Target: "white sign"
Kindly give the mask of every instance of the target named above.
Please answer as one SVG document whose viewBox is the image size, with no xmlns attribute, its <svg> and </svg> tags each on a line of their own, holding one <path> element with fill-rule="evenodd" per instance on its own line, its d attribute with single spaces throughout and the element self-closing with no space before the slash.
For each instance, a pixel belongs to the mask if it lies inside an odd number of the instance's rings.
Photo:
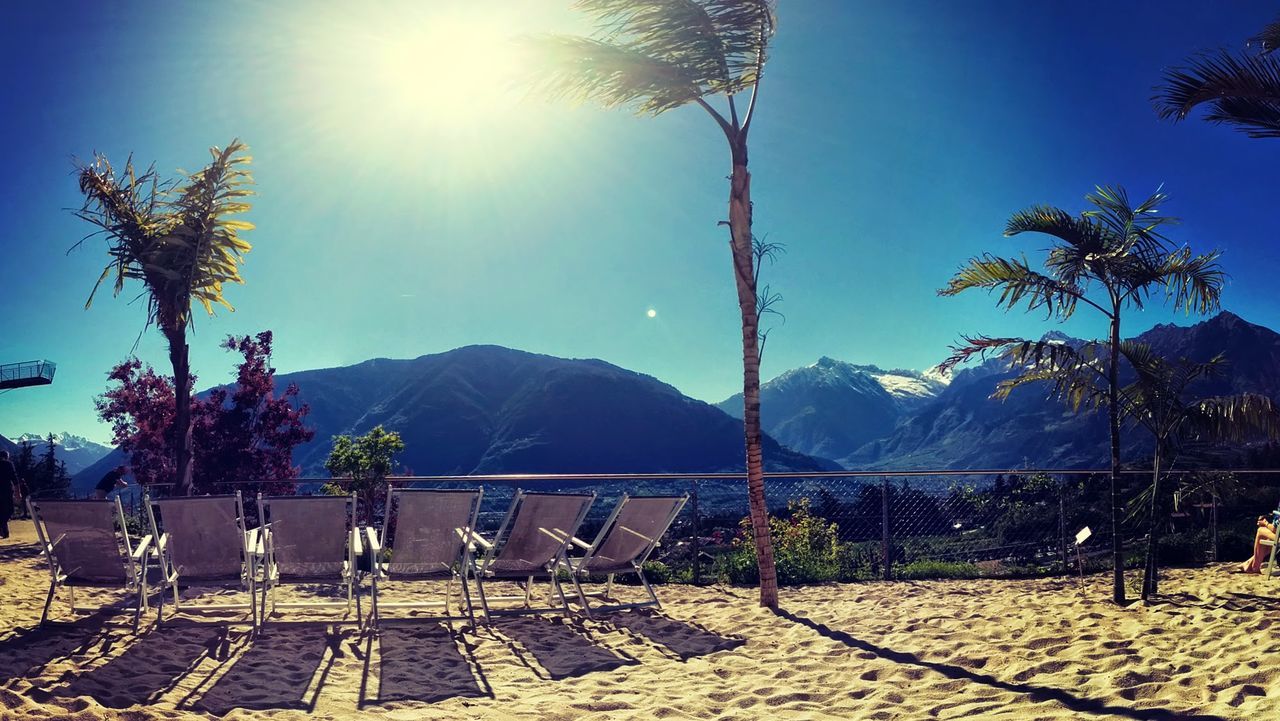
<svg viewBox="0 0 1280 721">
<path fill-rule="evenodd" d="M 1075 545 L 1079 546 L 1081 544 L 1086 540 L 1091 537 L 1092 533 L 1090 528 L 1086 526 L 1077 533 L 1075 539 Z"/>
</svg>

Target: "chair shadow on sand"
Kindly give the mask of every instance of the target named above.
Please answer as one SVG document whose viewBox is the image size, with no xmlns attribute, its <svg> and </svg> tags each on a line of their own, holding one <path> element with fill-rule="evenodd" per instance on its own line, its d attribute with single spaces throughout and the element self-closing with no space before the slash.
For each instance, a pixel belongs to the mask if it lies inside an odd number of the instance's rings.
<svg viewBox="0 0 1280 721">
<path fill-rule="evenodd" d="M 317 697 L 336 658 L 342 655 L 342 634 L 331 632 L 327 624 L 292 623 L 269 626 L 213 685 L 188 708 L 221 716 L 236 708 L 255 710 L 290 710 L 313 711 Z M 324 668 L 317 683 L 312 683 L 323 662 Z"/>
<path fill-rule="evenodd" d="M 1179 593 L 1159 594 L 1148 601 L 1151 606 L 1170 606 L 1180 608 L 1194 608 L 1223 610 L 1232 612 L 1273 614 L 1280 611 L 1280 599 L 1272 597 L 1238 592 L 1228 592 L 1221 596 L 1214 596 L 1206 600 L 1189 593 Z"/>
<path fill-rule="evenodd" d="M 966 681 L 1027 696 L 1033 702 L 1054 701 L 1076 712 L 1077 717 L 1094 716 L 1114 716 L 1146 721 L 1228 721 L 1223 717 L 1206 714 L 1192 714 L 1161 708 L 1137 708 L 1109 705 L 1100 700 L 1079 696 L 1063 689 L 1026 683 L 1004 681 L 994 676 L 951 664 L 925 660 L 914 654 L 877 645 L 803 616 L 781 609 L 774 609 L 779 617 L 810 629 L 824 637 L 852 648 L 866 651 L 893 662 L 931 670 L 949 678 Z"/>
<path fill-rule="evenodd" d="M 455 697 L 468 698 L 493 697 L 493 692 L 472 654 L 473 647 L 448 627 L 439 623 L 419 624 L 385 624 L 376 635 L 370 634 L 366 642 L 365 670 L 361 685 L 359 707 L 407 701 L 432 703 Z M 368 695 L 373 666 L 377 666 L 376 695 Z M 372 661 L 375 644 L 377 649 L 377 663 Z M 460 642 L 465 650 L 459 650 Z"/>
<path fill-rule="evenodd" d="M 87 621 L 77 625 L 58 625 L 50 624 L 43 627 L 21 628 L 0 640 L 0 683 L 36 672 L 54 661 L 85 654 L 102 655 L 115 639 L 109 634 L 105 625 L 100 621 Z"/>
<path fill-rule="evenodd" d="M 721 636 L 698 624 L 669 618 L 649 609 L 618 612 L 598 617 L 615 627 L 645 639 L 666 649 L 681 661 L 739 647 L 746 643 L 746 639 Z"/>
<path fill-rule="evenodd" d="M 227 628 L 205 626 L 194 631 L 189 627 L 172 627 L 158 628 L 143 636 L 125 640 L 131 645 L 122 653 L 99 666 L 85 670 L 71 678 L 67 684 L 49 690 L 48 695 L 67 698 L 82 696 L 92 697 L 105 707 L 118 709 L 153 703 L 186 676 L 206 657 L 214 657 L 223 652 L 227 643 Z"/>
<path fill-rule="evenodd" d="M 516 643 L 508 644 L 519 660 L 537 674 L 555 681 L 596 672 L 613 670 L 622 666 L 638 664 L 636 659 L 622 652 L 596 645 L 583 630 L 561 619 L 530 616 L 496 619 L 491 628 Z M 536 664 L 530 662 L 529 655 Z"/>
</svg>

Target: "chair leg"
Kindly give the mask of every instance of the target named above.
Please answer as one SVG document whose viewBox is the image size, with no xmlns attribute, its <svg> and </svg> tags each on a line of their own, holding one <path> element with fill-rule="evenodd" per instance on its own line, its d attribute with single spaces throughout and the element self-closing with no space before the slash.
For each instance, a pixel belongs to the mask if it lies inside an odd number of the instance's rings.
<svg viewBox="0 0 1280 721">
<path fill-rule="evenodd" d="M 531 604 L 531 600 L 534 578 L 533 576 L 529 576 L 526 581 L 525 586 L 525 594 L 524 605 L 527 609 Z"/>
<path fill-rule="evenodd" d="M 370 624 L 375 635 L 378 631 L 380 618 L 378 604 L 379 597 L 378 578 L 376 570 L 371 577 L 371 603 Z"/>
<path fill-rule="evenodd" d="M 56 580 L 52 580 L 50 586 L 40 621 L 40 625 L 43 625 L 47 620 L 49 611 L 57 589 L 57 584 Z"/>
<path fill-rule="evenodd" d="M 476 622 L 473 605 L 466 577 L 467 573 L 465 566 L 459 576 L 463 597 L 467 608 L 467 612 L 470 619 L 472 629 L 476 629 Z"/>
<path fill-rule="evenodd" d="M 592 611 L 588 602 L 587 596 L 582 588 L 580 580 L 576 572 L 570 571 L 570 578 L 574 587 L 580 603 L 582 606 L 585 614 L 588 618 L 592 618 Z"/>
<path fill-rule="evenodd" d="M 661 605 L 656 594 L 644 574 L 642 568 L 636 567 L 636 573 L 646 591 L 650 597 L 655 607 L 661 609 Z"/>
<path fill-rule="evenodd" d="M 474 576 L 480 597 L 486 625 L 490 625 L 492 619 L 483 582 L 482 573 L 476 573 Z"/>
<path fill-rule="evenodd" d="M 615 574 L 611 573 L 607 575 L 607 578 L 604 597 L 606 600 L 611 598 L 612 587 L 614 580 Z"/>
<path fill-rule="evenodd" d="M 76 604 L 74 586 L 68 586 L 70 608 L 73 614 L 75 613 L 77 609 Z"/>
<path fill-rule="evenodd" d="M 571 610 L 558 578 L 554 565 L 550 570 L 550 578 L 552 587 L 559 596 L 564 615 L 567 616 L 571 615 Z M 550 597 L 548 606 L 552 600 Z"/>
</svg>

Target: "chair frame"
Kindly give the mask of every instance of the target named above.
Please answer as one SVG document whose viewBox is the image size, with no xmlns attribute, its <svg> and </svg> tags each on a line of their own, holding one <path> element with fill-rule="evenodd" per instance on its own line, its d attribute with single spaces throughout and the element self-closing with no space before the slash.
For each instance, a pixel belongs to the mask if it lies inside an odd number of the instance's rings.
<svg viewBox="0 0 1280 721">
<path fill-rule="evenodd" d="M 136 595 L 133 626 L 134 633 L 138 632 L 142 614 L 149 609 L 147 577 L 148 559 L 153 536 L 148 534 L 140 538 L 136 547 L 131 543 L 120 498 L 102 503 L 114 503 L 116 520 L 119 524 L 117 553 L 123 543 L 122 558 L 125 570 L 124 591 Z M 27 511 L 32 517 L 41 549 L 49 566 L 50 576 L 50 585 L 39 623 L 43 627 L 47 622 L 50 609 L 57 592 L 61 587 L 68 590 L 70 608 L 73 614 L 78 613 L 74 590 L 77 585 L 88 587 L 113 588 L 116 584 L 107 582 L 78 583 L 70 580 L 66 569 L 62 568 L 54 549 L 63 537 L 51 540 L 39 507 L 43 504 L 64 502 L 91 503 L 95 501 L 41 500 L 27 498 Z M 163 606 L 163 592 L 159 600 Z"/>
<path fill-rule="evenodd" d="M 624 494 L 590 545 L 576 537 L 570 539 L 570 544 L 586 551 L 585 555 L 579 558 L 564 557 L 562 567 L 567 570 L 585 614 L 590 618 L 594 611 L 610 611 L 644 607 L 661 608 L 661 603 L 643 571 L 643 567 L 651 555 L 661 544 L 661 539 L 667 532 L 689 499 L 689 495 L 677 496 L 634 496 Z M 591 574 L 587 565 L 604 542 L 612 534 L 614 527 L 644 539 L 648 544 L 631 562 L 632 568 L 608 573 L 604 590 L 593 592 L 583 591 L 581 578 Z M 655 537 L 649 537 L 631 529 L 616 525 L 617 521 L 630 499 L 659 498 L 678 501 L 663 523 L 661 532 Z M 589 596 L 609 600 L 615 576 L 620 573 L 635 573 L 651 600 L 631 603 L 599 605 L 593 610 L 588 601 Z"/>
<path fill-rule="evenodd" d="M 482 486 L 474 490 L 464 489 L 425 489 L 409 488 L 395 489 L 388 484 L 386 511 L 380 531 L 370 526 L 365 528 L 370 558 L 371 608 L 368 623 L 376 633 L 382 619 L 381 608 L 429 608 L 443 606 L 444 615 L 423 618 L 419 617 L 411 620 L 455 620 L 469 619 L 473 628 L 477 625 L 467 576 L 473 568 L 474 535 L 484 491 Z M 384 571 L 379 557 L 386 541 L 386 533 L 392 517 L 391 511 L 395 497 L 407 494 L 473 494 L 472 507 L 467 525 L 455 530 L 462 541 L 456 568 L 450 569 L 443 601 L 379 602 L 379 583 L 393 580 L 394 572 L 389 568 Z M 467 616 L 455 616 L 451 614 L 449 602 L 454 580 L 459 580 L 467 612 Z M 420 575 L 410 574 L 404 579 L 408 582 L 423 580 L 441 576 L 444 572 Z M 395 516 L 398 522 L 399 513 L 397 509 Z M 406 619 L 386 619 L 391 620 L 410 620 Z"/>
<path fill-rule="evenodd" d="M 262 535 L 260 529 L 247 529 L 242 494 L 238 489 L 232 495 L 182 497 L 181 501 L 198 502 L 231 497 L 235 499 L 237 527 L 242 540 L 241 549 L 242 556 L 239 587 L 250 595 L 248 603 L 202 604 L 188 607 L 194 612 L 243 612 L 247 607 L 251 616 L 251 627 L 255 635 L 260 626 L 259 610 L 256 603 L 256 588 L 263 558 Z M 181 571 L 173 563 L 169 531 L 161 532 L 154 512 L 155 504 L 177 499 L 152 499 L 144 493 L 143 502 L 152 531 L 156 539 L 155 553 L 160 559 L 162 593 L 157 622 L 163 623 L 164 590 L 172 589 L 175 616 L 183 611 L 180 601 L 179 584 L 182 578 Z M 189 585 L 201 587 L 212 585 L 230 588 L 229 584 L 210 583 L 197 578 Z"/>
<path fill-rule="evenodd" d="M 523 615 L 544 612 L 559 612 L 567 616 L 571 614 L 567 598 L 557 576 L 571 541 L 595 501 L 597 494 L 564 494 L 541 492 L 532 492 L 516 489 L 512 502 L 493 541 L 489 542 L 473 532 L 471 540 L 486 550 L 483 556 L 477 563 L 473 558 L 473 573 L 481 601 L 487 625 L 495 615 Z M 510 527 L 520 511 L 525 498 L 538 495 L 565 496 L 588 499 L 570 529 L 563 530 L 564 537 L 550 529 L 541 528 L 537 529 L 555 540 L 561 545 L 554 556 L 539 572 L 528 574 L 523 584 L 525 592 L 521 595 L 489 597 L 484 588 L 485 576 L 493 573 L 489 568 L 504 548 Z M 548 605 L 544 607 L 531 606 L 533 581 L 540 576 L 547 576 L 550 585 L 547 598 Z M 508 609 L 493 609 L 489 606 L 491 601 L 522 601 L 524 606 Z M 494 578 L 520 579 L 521 575 L 505 574 Z M 554 602 L 552 594 L 559 595 L 560 606 L 549 605 Z"/>
<path fill-rule="evenodd" d="M 1269 579 L 1273 577 L 1275 572 L 1277 549 L 1277 545 L 1280 545 L 1280 532 L 1275 540 L 1261 540 L 1260 543 L 1264 546 L 1270 546 L 1271 550 L 1264 578 Z M 1272 513 L 1272 525 L 1274 529 L 1280 530 L 1280 509 Z"/>
<path fill-rule="evenodd" d="M 356 608 L 356 623 L 359 628 L 363 628 L 363 616 L 358 592 L 359 576 L 357 561 L 364 553 L 359 531 L 357 497 L 354 493 L 347 497 L 350 529 L 348 533 L 347 552 L 347 572 L 339 576 L 339 586 L 346 586 L 346 601 L 301 601 L 276 603 L 273 590 L 282 583 L 275 561 L 274 535 L 270 527 L 276 521 L 267 522 L 266 510 L 270 508 L 273 497 L 265 497 L 259 492 L 257 499 L 259 521 L 263 530 L 263 549 L 261 565 L 261 595 L 259 629 L 264 628 L 269 617 L 277 609 L 301 609 L 344 608 L 349 615 L 354 600 Z M 280 496 L 289 500 L 334 500 L 335 496 Z"/>
</svg>

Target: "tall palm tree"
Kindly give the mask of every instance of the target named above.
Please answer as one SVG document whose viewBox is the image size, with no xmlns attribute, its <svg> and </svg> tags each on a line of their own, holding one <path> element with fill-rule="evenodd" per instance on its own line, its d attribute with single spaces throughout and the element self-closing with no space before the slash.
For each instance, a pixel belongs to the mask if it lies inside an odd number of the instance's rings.
<svg viewBox="0 0 1280 721">
<path fill-rule="evenodd" d="M 1153 435 L 1153 463 L 1148 524 L 1148 547 L 1141 596 L 1145 600 L 1158 592 L 1158 544 L 1160 528 L 1161 476 L 1165 469 L 1164 463 L 1180 451 L 1210 445 L 1280 438 L 1280 413 L 1269 397 L 1252 393 L 1188 400 L 1185 394 L 1197 381 L 1217 375 L 1226 363 L 1221 354 L 1205 362 L 1193 362 L 1184 358 L 1172 363 L 1158 355 L 1146 344 L 1127 342 L 1122 345 L 1122 352 L 1134 373 L 1134 380 L 1119 393 L 1125 415 L 1147 429 Z"/>
<path fill-rule="evenodd" d="M 1202 54 L 1188 60 L 1186 66 L 1167 69 L 1152 101 L 1160 118 L 1181 121 L 1197 106 L 1207 103 L 1208 109 L 1204 119 L 1216 124 L 1228 124 L 1254 138 L 1280 138 L 1280 60 L 1271 54 L 1280 46 L 1280 19 L 1267 26 L 1248 43 L 1258 51 L 1252 54 L 1235 53 L 1225 50 Z"/>
<path fill-rule="evenodd" d="M 755 114 L 760 80 L 775 25 L 774 0 L 578 0 L 575 6 L 595 19 L 598 30 L 593 37 L 554 35 L 533 39 L 532 46 L 546 59 L 533 82 L 537 89 L 552 98 L 596 102 L 607 108 L 628 107 L 643 115 L 655 115 L 693 103 L 704 110 L 722 131 L 729 147 L 731 170 L 727 225 L 742 329 L 744 424 L 750 515 L 760 574 L 761 605 L 777 606 L 776 578 L 764 493 L 759 394 L 760 316 L 768 304 L 757 293 L 759 259 L 753 252 L 751 178 L 748 168 L 748 136 Z M 748 92 L 744 111 L 739 113 L 740 95 Z M 721 95 L 724 99 L 719 110 L 711 103 Z"/>
<path fill-rule="evenodd" d="M 234 310 L 222 295 L 225 283 L 242 283 L 238 267 L 251 246 L 240 237 L 240 231 L 252 229 L 252 223 L 233 217 L 248 210 L 252 183 L 246 146 L 234 139 L 225 149 L 211 148 L 212 162 L 178 182 L 161 182 L 153 168 L 138 174 L 131 157 L 119 175 L 104 155 L 96 154 L 93 161 L 78 168 L 79 189 L 86 199 L 76 215 L 99 229 L 89 236 L 105 235 L 110 259 L 88 297 L 87 309 L 104 280 L 113 279 L 113 293 L 118 296 L 128 279 L 141 280 L 148 298 L 147 325 L 155 324 L 167 338 L 174 377 L 176 405 L 173 436 L 176 458 L 176 492 L 187 495 L 192 490 L 190 393 L 191 381 L 186 333 L 194 322 L 190 309 L 197 302 L 211 315 L 215 304 Z"/>
<path fill-rule="evenodd" d="M 938 294 L 949 297 L 971 289 L 1000 290 L 997 305 L 1009 310 L 1024 304 L 1027 311 L 1044 310 L 1050 318 L 1066 321 L 1082 303 L 1108 319 L 1108 340 L 1086 345 L 1094 367 L 1105 375 L 1110 441 L 1110 487 L 1114 601 L 1124 603 L 1123 546 L 1119 530 L 1123 506 L 1120 491 L 1120 430 L 1119 381 L 1121 322 L 1125 309 L 1143 307 L 1157 288 L 1163 288 L 1167 299 L 1188 311 L 1203 313 L 1217 307 L 1224 275 L 1217 263 L 1218 252 L 1194 256 L 1187 248 L 1175 249 L 1160 230 L 1177 219 L 1157 214 L 1167 195 L 1159 191 L 1135 206 L 1131 205 L 1124 188 L 1099 186 L 1085 198 L 1093 207 L 1077 216 L 1057 208 L 1041 205 L 1013 214 L 1006 225 L 1005 236 L 1034 232 L 1050 236 L 1056 241 L 1048 250 L 1044 273 L 1032 269 L 1025 259 L 1000 258 L 989 254 L 970 259 Z M 1065 352 L 1056 342 L 981 336 L 965 338 L 943 365 L 946 369 L 977 355 L 1001 354 L 1013 364 Z M 1051 373 L 1036 380 L 1054 380 Z"/>
</svg>

